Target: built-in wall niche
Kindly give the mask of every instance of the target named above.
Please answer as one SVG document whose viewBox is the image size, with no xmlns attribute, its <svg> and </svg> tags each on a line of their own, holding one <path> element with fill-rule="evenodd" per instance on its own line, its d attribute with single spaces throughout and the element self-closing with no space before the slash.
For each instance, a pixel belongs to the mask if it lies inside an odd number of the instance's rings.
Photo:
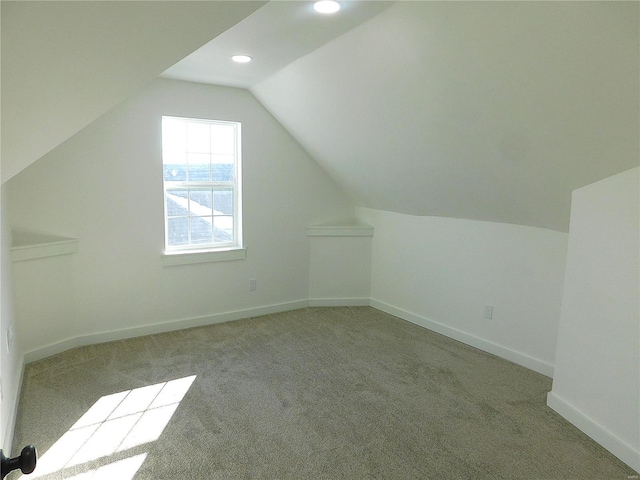
<svg viewBox="0 0 640 480">
<path fill-rule="evenodd" d="M 78 251 L 79 239 L 34 232 L 12 231 L 12 244 L 11 249 L 12 261 L 16 262 L 61 255 L 72 254 Z"/>
<path fill-rule="evenodd" d="M 310 242 L 310 261 L 309 302 L 310 306 L 354 306 L 369 305 L 371 289 L 371 263 L 372 241 L 374 230 L 373 226 L 354 223 L 345 223 L 341 224 L 307 226 L 306 232 Z"/>
</svg>

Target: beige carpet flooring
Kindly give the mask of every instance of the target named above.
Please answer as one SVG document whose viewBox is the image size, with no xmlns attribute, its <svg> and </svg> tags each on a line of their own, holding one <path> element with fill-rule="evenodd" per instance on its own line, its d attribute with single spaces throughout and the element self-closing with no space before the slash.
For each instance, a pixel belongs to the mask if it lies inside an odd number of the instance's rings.
<svg viewBox="0 0 640 480">
<path fill-rule="evenodd" d="M 41 459 L 35 474 L 23 478 L 140 480 L 173 479 L 571 479 L 626 480 L 634 472 L 546 406 L 546 394 L 551 388 L 551 379 L 368 307 L 350 308 L 310 308 L 221 324 L 80 348 L 27 365 L 14 441 L 14 455 L 26 444 L 35 444 Z"/>
</svg>

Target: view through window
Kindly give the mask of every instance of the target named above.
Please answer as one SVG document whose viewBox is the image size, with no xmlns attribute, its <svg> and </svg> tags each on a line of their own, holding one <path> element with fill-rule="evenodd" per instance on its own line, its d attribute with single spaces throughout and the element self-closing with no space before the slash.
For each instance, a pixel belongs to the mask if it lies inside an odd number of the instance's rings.
<svg viewBox="0 0 640 480">
<path fill-rule="evenodd" d="M 240 187 L 241 137 L 241 125 L 237 122 L 184 118 L 163 116 L 162 121 L 162 145 L 165 206 L 165 250 L 169 252 L 208 251 L 242 246 L 241 233 Z"/>
</svg>

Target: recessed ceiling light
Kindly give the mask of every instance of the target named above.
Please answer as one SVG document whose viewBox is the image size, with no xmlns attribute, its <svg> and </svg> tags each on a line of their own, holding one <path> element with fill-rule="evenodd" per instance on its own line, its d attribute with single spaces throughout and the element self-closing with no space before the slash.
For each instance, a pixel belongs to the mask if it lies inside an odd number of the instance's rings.
<svg viewBox="0 0 640 480">
<path fill-rule="evenodd" d="M 337 1 L 331 0 L 321 0 L 314 3 L 314 8 L 317 12 L 325 14 L 329 14 L 334 13 L 340 10 L 340 5 Z"/>
<path fill-rule="evenodd" d="M 247 63 L 251 61 L 252 59 L 253 58 L 247 55 L 235 55 L 230 58 L 235 62 L 240 63 Z"/>
</svg>

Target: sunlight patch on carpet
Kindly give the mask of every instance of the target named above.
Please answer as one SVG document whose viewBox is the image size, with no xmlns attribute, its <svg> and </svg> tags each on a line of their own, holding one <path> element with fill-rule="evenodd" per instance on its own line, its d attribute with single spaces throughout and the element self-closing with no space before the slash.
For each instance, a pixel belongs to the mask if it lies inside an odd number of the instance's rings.
<svg viewBox="0 0 640 480">
<path fill-rule="evenodd" d="M 36 478 L 66 469 L 87 464 L 121 452 L 126 452 L 136 447 L 158 440 L 195 379 L 194 375 L 108 395 L 101 397 L 38 461 L 36 469 L 32 474 L 19 478 Z M 71 477 L 63 477 L 69 480 L 78 480 L 107 478 L 123 480 L 132 479 L 148 455 L 144 453 L 103 465 Z"/>
<path fill-rule="evenodd" d="M 132 480 L 146 458 L 147 454 L 145 453 L 117 461 L 99 468 L 72 477 L 68 477 L 67 480 Z"/>
</svg>

